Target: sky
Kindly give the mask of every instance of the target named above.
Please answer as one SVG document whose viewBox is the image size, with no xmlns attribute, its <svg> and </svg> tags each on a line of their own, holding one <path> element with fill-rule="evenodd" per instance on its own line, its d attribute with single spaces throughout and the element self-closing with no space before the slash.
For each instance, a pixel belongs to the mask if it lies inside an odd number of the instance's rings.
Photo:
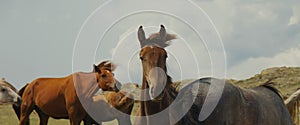
<svg viewBox="0 0 300 125">
<path fill-rule="evenodd" d="M 171 41 L 171 45 L 167 49 L 169 56 L 167 63 L 168 73 L 175 81 L 177 80 L 210 76 L 221 78 L 236 79 L 245 79 L 259 73 L 265 68 L 286 66 L 295 67 L 300 67 L 300 2 L 296 0 L 283 1 L 279 0 L 267 0 L 263 1 L 253 0 L 192 0 L 188 1 L 176 0 L 155 1 L 121 0 L 92 0 L 86 1 L 72 0 L 46 0 L 42 1 L 32 0 L 23 1 L 13 0 L 2 0 L 0 4 L 0 77 L 4 77 L 11 83 L 19 88 L 39 77 L 63 77 L 78 71 L 91 72 L 93 63 L 98 63 L 102 60 L 112 60 L 117 64 L 116 77 L 123 83 L 130 82 L 141 83 L 141 65 L 138 55 L 140 48 L 136 33 L 139 26 L 143 25 L 147 36 L 159 30 L 159 25 L 164 24 L 168 33 L 176 34 L 179 38 Z"/>
</svg>

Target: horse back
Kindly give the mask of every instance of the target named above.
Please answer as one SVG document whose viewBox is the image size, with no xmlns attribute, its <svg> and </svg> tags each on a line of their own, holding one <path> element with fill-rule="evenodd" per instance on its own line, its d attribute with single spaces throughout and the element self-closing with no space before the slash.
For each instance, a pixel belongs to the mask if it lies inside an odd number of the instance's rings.
<svg viewBox="0 0 300 125">
<path fill-rule="evenodd" d="M 277 90 L 271 87 L 267 86 L 261 86 L 256 88 L 250 89 L 244 89 L 234 85 L 226 82 L 220 99 L 219 100 L 217 105 L 207 119 L 203 121 L 198 121 L 198 117 L 200 112 L 202 108 L 208 108 L 203 106 L 204 102 L 213 103 L 217 103 L 209 100 L 211 98 L 206 98 L 209 88 L 211 84 L 211 78 L 204 79 L 199 79 L 199 88 L 198 93 L 193 106 L 192 107 L 185 117 L 178 122 L 180 124 L 186 124 L 193 123 L 193 121 L 197 121 L 199 125 L 217 125 L 221 124 L 232 125 L 241 125 L 239 124 L 248 125 L 285 125 L 291 125 L 293 124 L 289 114 L 282 100 L 279 95 Z M 215 79 L 216 85 L 219 82 L 225 82 L 222 80 Z"/>
<path fill-rule="evenodd" d="M 38 109 L 48 115 L 52 117 L 64 117 L 68 116 L 66 105 L 66 101 L 67 101 L 65 97 L 67 96 L 71 97 L 75 96 L 76 97 L 74 90 L 74 86 L 70 77 L 66 77 L 62 78 L 39 78 L 31 82 L 25 89 L 22 96 L 23 101 L 27 103 L 30 103 L 30 105 L 33 105 Z"/>
<path fill-rule="evenodd" d="M 278 90 L 270 85 L 271 84 L 266 84 L 264 85 L 250 89 L 243 89 L 242 94 L 243 92 L 243 100 L 242 104 L 244 107 L 246 114 L 253 124 L 254 121 L 256 123 L 254 124 L 275 125 L 283 125 L 281 124 L 288 125 L 293 125 L 290 115 L 280 95 Z"/>
</svg>

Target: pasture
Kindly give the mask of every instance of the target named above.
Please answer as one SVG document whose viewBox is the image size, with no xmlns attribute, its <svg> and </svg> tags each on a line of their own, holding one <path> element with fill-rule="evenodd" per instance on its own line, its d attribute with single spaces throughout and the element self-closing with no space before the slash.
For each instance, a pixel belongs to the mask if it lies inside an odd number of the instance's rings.
<svg viewBox="0 0 300 125">
<path fill-rule="evenodd" d="M 15 125 L 19 124 L 19 121 L 13 110 L 12 106 L 10 105 L 0 105 L 0 119 L 1 125 Z M 59 120 L 49 119 L 49 125 L 65 125 L 69 123 L 69 121 L 67 120 Z M 39 123 L 39 119 L 36 113 L 34 112 L 33 112 L 30 117 L 31 121 L 30 120 L 31 124 L 35 124 L 37 125 Z"/>
<path fill-rule="evenodd" d="M 258 85 L 261 81 L 265 81 L 268 79 L 277 78 L 272 80 L 273 82 L 274 80 L 274 86 L 280 90 L 282 95 L 285 99 L 293 92 L 298 89 L 300 89 L 300 79 L 299 75 L 300 71 L 300 68 L 285 67 L 282 67 L 278 68 L 272 68 L 264 70 L 261 73 L 254 76 L 250 78 L 249 79 L 236 81 L 237 80 L 231 80 L 229 81 L 237 85 L 242 86 L 246 88 L 251 87 Z M 0 105 L 0 121 L 1 125 L 17 125 L 19 122 L 13 110 L 11 105 Z M 49 125 L 68 125 L 70 121 L 66 120 L 57 120 L 50 118 L 49 121 Z M 33 112 L 30 117 L 30 121 L 32 125 L 37 125 L 39 121 L 37 114 L 37 113 Z M 105 125 L 114 125 L 118 123 L 115 119 L 114 121 L 102 123 Z M 137 110 L 138 106 L 136 102 L 133 110 L 132 113 L 135 114 Z M 178 81 L 177 84 L 179 83 Z"/>
<path fill-rule="evenodd" d="M 0 105 L 0 119 L 1 125 L 15 125 L 19 124 L 19 121 L 13 110 L 12 106 L 10 105 Z M 50 118 L 49 121 L 49 125 L 65 125 L 69 124 L 69 121 L 67 120 L 57 120 Z M 38 116 L 36 112 L 33 112 L 30 116 L 30 121 L 32 125 L 37 125 L 39 124 L 39 120 Z"/>
<path fill-rule="evenodd" d="M 12 106 L 10 105 L 0 105 L 0 121 L 1 125 L 18 125 L 19 123 L 19 121 L 13 110 Z M 49 120 L 49 124 L 47 125 L 67 125 L 69 124 L 69 120 L 61 119 L 57 120 L 57 119 L 50 118 Z M 37 125 L 39 124 L 39 120 L 38 116 L 36 112 L 32 112 L 30 116 L 30 119 L 31 125 Z M 114 121 L 107 122 L 103 122 L 103 125 L 115 125 L 117 124 L 117 120 L 112 120 Z M 137 111 L 137 107 L 138 107 L 135 103 L 135 107 L 134 107 L 132 112 L 135 113 Z M 83 125 L 83 123 L 80 124 Z"/>
</svg>

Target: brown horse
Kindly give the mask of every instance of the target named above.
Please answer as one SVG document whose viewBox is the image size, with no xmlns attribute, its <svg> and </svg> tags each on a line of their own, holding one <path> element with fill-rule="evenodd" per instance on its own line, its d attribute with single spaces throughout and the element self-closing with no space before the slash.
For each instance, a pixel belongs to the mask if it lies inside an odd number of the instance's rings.
<svg viewBox="0 0 300 125">
<path fill-rule="evenodd" d="M 70 118 L 70 125 L 79 125 L 81 121 L 85 118 L 87 114 L 80 101 L 92 101 L 92 97 L 97 91 L 100 88 L 105 91 L 118 91 L 116 84 L 120 84 L 115 79 L 112 72 L 109 67 L 113 65 L 105 61 L 99 64 L 100 69 L 94 65 L 94 72 L 90 73 L 86 73 L 80 72 L 72 74 L 66 77 L 60 78 L 40 78 L 35 80 L 28 84 L 23 93 L 20 114 L 20 125 L 24 125 L 29 120 L 29 116 L 31 112 L 35 109 L 38 114 L 40 118 L 40 125 L 46 125 L 48 121 L 49 117 L 58 118 Z M 79 100 L 80 97 L 86 100 Z"/>
<path fill-rule="evenodd" d="M 9 83 L 8 83 L 3 77 L 1 81 L 0 79 L 0 104 L 13 104 L 18 103 L 21 99 L 21 98 L 17 93 L 15 87 L 13 86 Z"/>
<path fill-rule="evenodd" d="M 268 83 L 264 85 L 251 89 L 243 89 L 226 82 L 223 80 L 211 78 L 204 78 L 196 80 L 183 88 L 177 93 L 169 75 L 167 75 L 166 61 L 167 57 L 167 53 L 164 48 L 168 46 L 168 41 L 176 38 L 175 35 L 166 33 L 166 30 L 162 24 L 159 33 L 152 34 L 149 38 L 147 38 L 141 25 L 138 31 L 138 37 L 141 46 L 140 57 L 143 68 L 143 78 L 142 89 L 145 89 L 149 88 L 149 93 L 146 92 L 142 93 L 142 98 L 149 98 L 152 100 L 146 101 L 141 101 L 140 116 L 146 116 L 146 119 L 137 119 L 136 124 L 160 124 L 165 125 L 170 124 L 195 125 L 193 124 L 202 125 L 293 125 L 292 121 L 287 109 L 284 104 L 282 99 L 275 88 L 271 87 Z M 210 98 L 206 99 L 210 86 L 219 86 L 225 82 L 224 89 L 218 102 L 211 114 L 208 113 L 208 118 L 203 119 L 199 119 L 202 114 L 200 114 L 201 109 L 208 107 L 203 107 L 205 102 L 209 105 L 214 105 L 215 102 L 215 98 Z M 170 106 L 171 110 L 161 116 L 164 117 L 158 117 L 154 115 L 168 108 Z M 188 111 L 184 111 L 187 104 L 192 102 L 192 104 Z M 174 106 L 171 106 L 175 99 L 178 100 Z M 198 89 L 195 94 L 195 84 Z M 162 92 L 159 91 L 162 86 L 163 88 Z M 184 113 L 181 118 L 182 113 Z"/>
</svg>

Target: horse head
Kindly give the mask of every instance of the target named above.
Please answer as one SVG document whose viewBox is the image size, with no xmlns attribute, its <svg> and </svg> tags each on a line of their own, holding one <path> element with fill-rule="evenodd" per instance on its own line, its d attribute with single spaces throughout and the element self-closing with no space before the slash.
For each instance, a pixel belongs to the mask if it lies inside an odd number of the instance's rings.
<svg viewBox="0 0 300 125">
<path fill-rule="evenodd" d="M 16 103 L 20 101 L 21 99 L 21 97 L 16 93 L 17 92 L 13 90 L 14 88 L 15 87 L 11 88 L 9 87 L 13 86 L 8 83 L 3 79 L 0 82 L 0 104 L 3 103 Z"/>
<path fill-rule="evenodd" d="M 154 100 L 161 99 L 162 95 L 162 91 L 163 91 L 170 78 L 171 77 L 167 76 L 166 60 L 168 56 L 166 51 L 164 48 L 168 46 L 169 46 L 169 41 L 176 38 L 176 36 L 175 35 L 166 33 L 166 28 L 162 25 L 161 26 L 160 31 L 151 35 L 147 38 L 145 37 L 145 33 L 142 26 L 139 27 L 138 32 L 138 38 L 141 46 L 141 50 L 139 54 L 143 69 L 143 89 L 149 88 L 149 95 L 152 100 Z"/>
<path fill-rule="evenodd" d="M 115 69 L 116 67 L 112 62 L 106 61 L 104 61 L 97 65 L 93 65 L 94 69 L 95 74 L 96 72 L 97 81 L 100 87 L 103 91 L 119 91 L 118 87 L 119 89 L 121 85 L 121 83 L 119 81 L 114 78 L 114 74 L 112 73 Z"/>
</svg>

